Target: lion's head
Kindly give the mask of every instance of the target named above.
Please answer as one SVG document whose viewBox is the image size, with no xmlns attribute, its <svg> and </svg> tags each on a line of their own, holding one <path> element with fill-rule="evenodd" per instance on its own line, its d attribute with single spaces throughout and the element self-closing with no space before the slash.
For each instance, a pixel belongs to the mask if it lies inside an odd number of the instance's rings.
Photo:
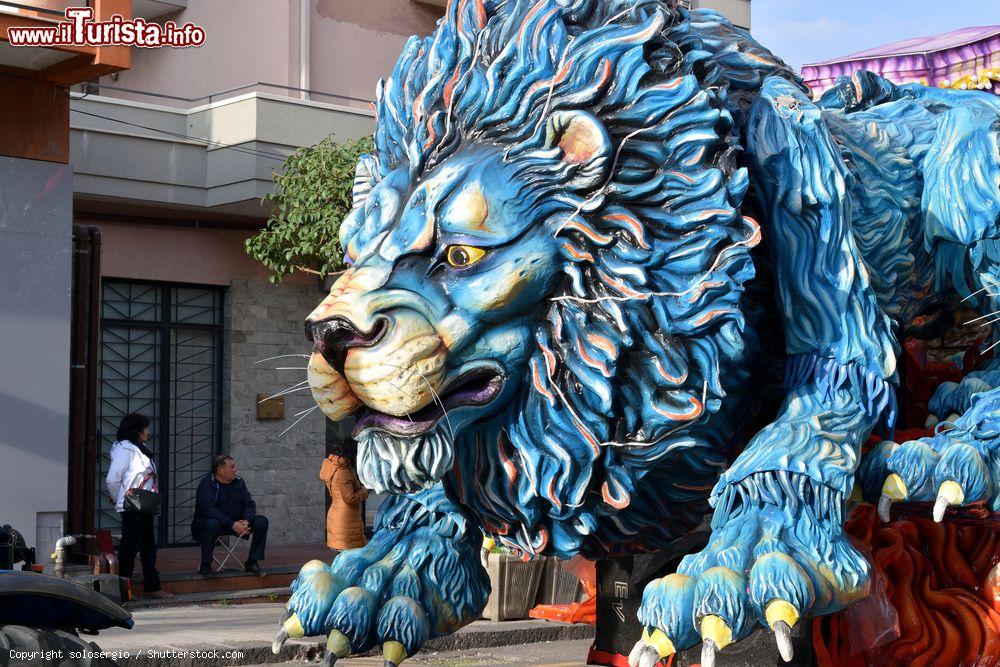
<svg viewBox="0 0 1000 667">
<path fill-rule="evenodd" d="M 588 540 L 632 540 L 641 525 L 676 501 L 703 500 L 724 461 L 717 442 L 702 432 L 739 375 L 745 348 L 742 284 L 754 274 L 749 251 L 761 238 L 757 224 L 739 213 L 748 175 L 734 166 L 735 136 L 721 71 L 698 46 L 688 13 L 654 0 L 542 0 L 537 2 L 453 1 L 432 38 L 410 40 L 390 79 L 377 87 L 376 151 L 358 164 L 354 209 L 341 227 L 349 269 L 307 321 L 315 346 L 308 373 L 315 398 L 329 419 L 356 414 L 360 476 L 369 487 L 399 493 L 444 481 L 450 495 L 478 512 L 487 528 L 527 551 L 575 552 Z M 642 478 L 658 487 L 655 501 L 643 496 Z"/>
</svg>

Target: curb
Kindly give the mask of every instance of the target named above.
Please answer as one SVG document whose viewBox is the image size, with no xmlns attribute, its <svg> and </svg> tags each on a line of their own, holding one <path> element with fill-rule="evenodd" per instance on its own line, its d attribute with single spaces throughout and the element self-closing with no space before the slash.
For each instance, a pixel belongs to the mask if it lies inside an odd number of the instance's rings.
<svg viewBox="0 0 1000 667">
<path fill-rule="evenodd" d="M 428 641 L 423 650 L 438 651 L 447 651 L 505 646 L 543 642 L 591 639 L 595 634 L 594 626 L 583 624 L 567 624 L 547 621 L 542 625 L 507 631 L 484 631 L 474 630 L 466 632 L 460 632 Z"/>
</svg>

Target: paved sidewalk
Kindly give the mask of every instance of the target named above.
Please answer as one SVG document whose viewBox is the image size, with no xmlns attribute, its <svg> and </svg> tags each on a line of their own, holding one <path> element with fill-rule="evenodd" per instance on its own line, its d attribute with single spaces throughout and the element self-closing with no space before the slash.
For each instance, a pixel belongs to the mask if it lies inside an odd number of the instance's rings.
<svg viewBox="0 0 1000 667">
<path fill-rule="evenodd" d="M 287 642 L 279 656 L 271 654 L 270 645 L 277 628 L 283 604 L 264 604 L 195 606 L 139 609 L 134 612 L 135 627 L 131 630 L 115 629 L 102 631 L 99 636 L 91 638 L 107 653 L 117 653 L 113 657 L 122 667 L 153 667 L 183 665 L 193 667 L 223 665 L 246 665 L 294 660 L 314 660 L 320 657 L 325 646 L 325 638 L 294 639 Z M 451 636 L 432 641 L 427 648 L 434 651 L 449 651 L 473 648 L 507 646 L 539 642 L 590 639 L 595 631 L 591 626 L 566 624 L 536 620 L 500 622 L 477 621 Z"/>
<path fill-rule="evenodd" d="M 404 667 L 493 667 L 497 666 L 514 667 L 585 667 L 592 640 L 586 639 L 536 643 L 517 646 L 475 648 L 444 652 L 424 651 L 404 662 Z M 382 657 L 373 656 L 337 660 L 336 667 L 383 667 L 384 661 Z M 306 667 L 300 662 L 287 662 L 286 666 Z"/>
</svg>

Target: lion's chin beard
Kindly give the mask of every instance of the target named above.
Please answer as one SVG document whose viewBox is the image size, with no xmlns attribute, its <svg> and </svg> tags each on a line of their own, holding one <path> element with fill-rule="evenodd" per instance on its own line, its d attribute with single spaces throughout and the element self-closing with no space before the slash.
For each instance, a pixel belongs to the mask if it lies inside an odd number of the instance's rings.
<svg viewBox="0 0 1000 667">
<path fill-rule="evenodd" d="M 454 453 L 452 438 L 439 425 L 420 435 L 405 437 L 374 429 L 367 429 L 357 435 L 358 449 L 358 475 L 363 484 L 377 492 L 399 493 L 412 493 L 432 486 L 440 480 L 453 465 Z"/>
</svg>

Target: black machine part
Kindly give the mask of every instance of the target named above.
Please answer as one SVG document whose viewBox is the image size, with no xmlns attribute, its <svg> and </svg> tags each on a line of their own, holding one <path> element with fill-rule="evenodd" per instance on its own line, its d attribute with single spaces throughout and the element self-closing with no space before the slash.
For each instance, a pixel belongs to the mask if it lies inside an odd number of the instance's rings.
<svg viewBox="0 0 1000 667">
<path fill-rule="evenodd" d="M 80 585 L 93 590 L 107 597 L 116 604 L 121 605 L 128 602 L 130 593 L 128 580 L 117 575 L 109 574 L 88 574 L 69 577 L 69 580 Z"/>
<path fill-rule="evenodd" d="M 6 523 L 0 527 L 0 569 L 13 569 L 13 565 L 23 561 L 24 565 L 21 569 L 29 570 L 31 565 L 35 563 L 35 549 L 28 547 L 22 535 L 15 529 Z"/>
<path fill-rule="evenodd" d="M 73 632 L 96 633 L 100 630 L 112 627 L 132 628 L 133 622 L 130 612 L 93 588 L 73 581 L 38 573 L 9 571 L 0 573 L 0 625 L 16 625 L 46 627 Z"/>
</svg>

